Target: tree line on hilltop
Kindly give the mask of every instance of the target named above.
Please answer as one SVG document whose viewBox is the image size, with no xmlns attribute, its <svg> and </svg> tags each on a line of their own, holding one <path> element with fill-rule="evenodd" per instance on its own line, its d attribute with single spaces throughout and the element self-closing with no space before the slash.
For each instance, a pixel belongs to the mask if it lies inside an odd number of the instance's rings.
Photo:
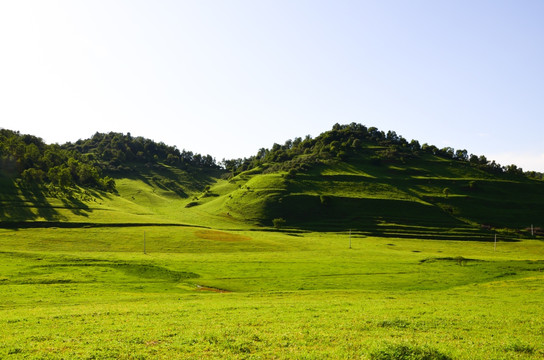
<svg viewBox="0 0 544 360">
<path fill-rule="evenodd" d="M 482 156 L 470 154 L 465 150 L 456 150 L 450 147 L 440 148 L 426 144 L 421 145 L 417 140 L 408 141 L 393 131 L 383 132 L 374 127 L 367 127 L 361 124 L 352 123 L 347 125 L 335 124 L 332 129 L 321 134 L 315 138 L 308 136 L 286 141 L 284 145 L 275 144 L 269 149 L 261 148 L 256 155 L 246 158 L 223 160 L 220 164 L 209 155 L 198 154 L 141 137 L 134 137 L 129 133 L 95 133 L 91 138 L 61 145 L 55 144 L 46 144 L 41 138 L 5 129 L 0 129 L 0 173 L 16 179 L 23 184 L 50 184 L 64 188 L 76 185 L 110 191 L 115 191 L 115 181 L 110 175 L 134 170 L 138 164 L 149 167 L 167 165 L 190 171 L 225 169 L 233 175 L 249 170 L 258 169 L 269 172 L 278 171 L 286 171 L 290 172 L 304 171 L 317 164 L 362 159 L 378 166 L 385 162 L 401 162 L 427 154 L 466 163 L 494 174 L 505 174 L 543 179 L 543 173 L 525 172 L 515 165 L 503 166 Z"/>
<path fill-rule="evenodd" d="M 186 170 L 195 169 L 218 169 L 220 165 L 209 155 L 204 156 L 170 146 L 141 137 L 133 137 L 129 134 L 113 133 L 96 133 L 89 139 L 61 145 L 55 144 L 46 144 L 41 138 L 6 129 L 0 129 L 0 172 L 15 179 L 25 185 L 42 184 L 46 183 L 65 188 L 75 185 L 109 191 L 115 191 L 115 180 L 109 176 L 116 172 L 131 170 L 130 165 L 139 163 L 150 167 L 159 163 L 163 163 Z"/>
<path fill-rule="evenodd" d="M 490 161 L 483 155 L 479 156 L 469 153 L 465 150 L 456 150 L 450 147 L 439 148 L 433 145 L 425 144 L 421 145 L 417 140 L 408 141 L 394 131 L 383 132 L 374 127 L 367 127 L 361 124 L 352 123 L 347 125 L 335 124 L 332 129 L 321 134 L 313 139 L 309 134 L 304 138 L 298 137 L 292 140 L 287 140 L 283 146 L 276 143 L 269 149 L 261 148 L 256 155 L 241 159 L 223 160 L 224 167 L 233 174 L 258 168 L 265 168 L 272 171 L 279 170 L 285 170 L 304 171 L 314 164 L 330 161 L 343 161 L 355 158 L 365 158 L 375 165 L 379 165 L 384 162 L 404 162 L 409 159 L 419 157 L 424 154 L 430 154 L 447 159 L 465 162 L 473 166 L 494 174 L 524 175 L 528 177 L 543 179 L 543 173 L 530 172 L 524 173 L 522 169 L 514 165 L 502 166 L 494 161 Z"/>
</svg>

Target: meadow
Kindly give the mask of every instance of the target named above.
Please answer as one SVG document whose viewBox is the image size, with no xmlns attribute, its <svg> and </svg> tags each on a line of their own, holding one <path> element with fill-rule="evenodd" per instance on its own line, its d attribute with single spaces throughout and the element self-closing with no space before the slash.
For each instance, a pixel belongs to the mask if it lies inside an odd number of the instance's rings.
<svg viewBox="0 0 544 360">
<path fill-rule="evenodd" d="M 185 226 L 115 227 L 0 229 L 0 358 L 13 359 L 153 359 L 157 358 L 322 359 L 538 359 L 544 357 L 544 321 L 543 312 L 544 247 L 540 240 L 499 242 L 495 250 L 493 242 L 446 241 L 352 236 L 350 250 L 348 233 L 285 231 L 218 230 Z"/>
<path fill-rule="evenodd" d="M 512 175 L 496 176 L 475 165 L 426 153 L 395 163 L 356 155 L 349 163 L 329 160 L 300 171 L 311 156 L 305 153 L 291 160 L 292 168 L 266 168 L 259 165 L 242 172 L 200 168 L 166 162 L 127 164 L 115 168 L 115 192 L 87 187 L 29 183 L 0 175 L 0 359 L 368 359 L 372 360 L 539 359 L 544 358 L 544 251 L 542 218 L 544 193 L 541 181 Z M 385 148 L 364 147 L 361 151 L 379 155 Z M 279 217 L 283 226 L 272 227 Z"/>
</svg>

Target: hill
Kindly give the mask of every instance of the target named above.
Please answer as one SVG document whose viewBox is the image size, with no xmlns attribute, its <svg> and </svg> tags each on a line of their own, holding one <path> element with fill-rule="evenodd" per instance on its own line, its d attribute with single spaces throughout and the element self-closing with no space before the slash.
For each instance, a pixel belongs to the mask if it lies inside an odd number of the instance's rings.
<svg viewBox="0 0 544 360">
<path fill-rule="evenodd" d="M 465 150 L 442 149 L 413 140 L 409 142 L 394 132 L 385 133 L 359 124 L 338 125 L 314 139 L 310 137 L 289 140 L 282 146 L 276 144 L 270 149 L 262 149 L 254 157 L 227 161 L 225 165 L 232 175 L 227 184 L 221 183 L 209 190 L 215 197 L 200 198 L 197 203 L 205 211 L 215 214 L 227 214 L 232 217 L 270 227 L 275 219 L 284 219 L 286 227 L 325 231 L 346 231 L 352 228 L 358 235 L 400 236 L 423 238 L 466 239 L 490 239 L 490 229 L 506 228 L 504 236 L 520 236 L 519 230 L 528 228 L 532 224 L 540 224 L 539 215 L 543 213 L 544 188 L 541 174 L 525 173 L 515 165 L 502 166 L 481 156 L 470 154 Z"/>
<path fill-rule="evenodd" d="M 2 130 L 1 146 L 2 166 L 2 211 L 0 215 L 3 225 L 28 225 L 27 221 L 67 222 L 85 224 L 187 224 L 232 228 L 248 226 L 272 227 L 274 223 L 290 229 L 328 231 L 352 231 L 354 236 L 374 235 L 392 237 L 488 240 L 498 228 L 504 237 L 512 238 L 528 235 L 532 223 L 538 232 L 543 225 L 539 215 L 544 212 L 544 188 L 541 174 L 524 172 L 514 165 L 504 167 L 481 156 L 469 154 L 466 150 L 442 149 L 413 140 L 409 142 L 394 132 L 384 132 L 358 124 L 338 125 L 315 138 L 289 140 L 283 145 L 274 144 L 271 149 L 260 149 L 256 156 L 244 159 L 224 160 L 221 167 L 214 159 L 139 137 L 116 133 L 96 134 L 90 139 L 62 145 L 46 145 L 38 138 Z M 93 181 L 85 180 L 82 169 L 90 169 Z M 68 174 L 62 181 L 54 177 L 55 171 Z M 57 152 L 57 162 L 46 161 Z"/>
</svg>

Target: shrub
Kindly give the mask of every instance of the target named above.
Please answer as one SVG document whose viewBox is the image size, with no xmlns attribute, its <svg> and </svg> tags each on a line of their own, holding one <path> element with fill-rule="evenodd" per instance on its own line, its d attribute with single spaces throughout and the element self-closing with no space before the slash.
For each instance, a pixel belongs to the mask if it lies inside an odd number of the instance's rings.
<svg viewBox="0 0 544 360">
<path fill-rule="evenodd" d="M 281 218 L 276 218 L 272 220 L 273 224 L 274 227 L 278 229 L 279 229 L 285 225 L 286 221 L 285 219 Z"/>
</svg>

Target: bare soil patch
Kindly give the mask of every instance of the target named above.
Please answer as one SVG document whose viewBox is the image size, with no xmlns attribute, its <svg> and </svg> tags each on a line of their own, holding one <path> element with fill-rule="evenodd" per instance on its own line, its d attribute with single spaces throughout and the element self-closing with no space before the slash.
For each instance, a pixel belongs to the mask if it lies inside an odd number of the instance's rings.
<svg viewBox="0 0 544 360">
<path fill-rule="evenodd" d="M 197 285 L 196 291 L 207 291 L 219 293 L 228 293 L 231 291 L 216 288 L 203 286 Z"/>
</svg>

